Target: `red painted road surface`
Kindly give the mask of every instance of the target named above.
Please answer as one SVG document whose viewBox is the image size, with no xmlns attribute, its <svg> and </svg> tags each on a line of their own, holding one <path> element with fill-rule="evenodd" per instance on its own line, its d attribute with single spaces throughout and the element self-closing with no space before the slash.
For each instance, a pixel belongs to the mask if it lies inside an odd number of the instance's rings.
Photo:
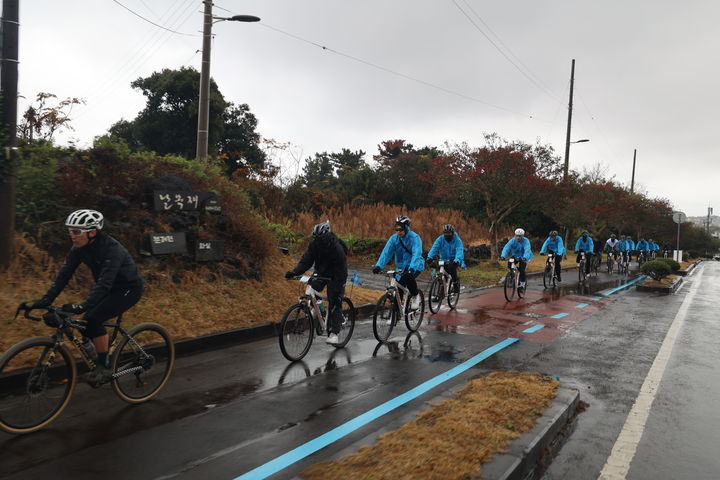
<svg viewBox="0 0 720 480">
<path fill-rule="evenodd" d="M 557 291 L 544 291 L 528 290 L 524 298 L 507 302 L 501 289 L 494 289 L 483 294 L 468 298 L 461 297 L 456 310 L 451 312 L 445 305 L 438 314 L 430 314 L 429 325 L 439 331 L 495 337 L 512 337 L 540 343 L 548 343 L 583 320 L 589 317 L 602 308 L 609 299 L 593 300 L 589 297 L 570 295 L 563 295 Z M 527 329 L 540 324 L 545 327 L 533 333 L 522 333 Z M 568 315 L 557 318 L 551 317 L 563 313 Z M 576 308 L 582 304 L 588 304 L 583 308 Z"/>
</svg>

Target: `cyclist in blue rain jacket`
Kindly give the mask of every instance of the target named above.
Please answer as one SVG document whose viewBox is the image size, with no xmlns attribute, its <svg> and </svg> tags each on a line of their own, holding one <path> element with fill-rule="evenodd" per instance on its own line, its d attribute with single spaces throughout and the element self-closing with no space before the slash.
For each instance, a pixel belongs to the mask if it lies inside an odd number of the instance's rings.
<svg viewBox="0 0 720 480">
<path fill-rule="evenodd" d="M 635 242 L 633 241 L 631 236 L 627 235 L 625 239 L 626 243 L 628 247 L 628 254 L 629 260 L 632 260 L 632 255 L 636 248 Z"/>
<path fill-rule="evenodd" d="M 649 250 L 651 255 L 653 256 L 657 256 L 657 252 L 660 250 L 660 246 L 652 239 L 649 239 L 648 242 Z"/>
<path fill-rule="evenodd" d="M 438 254 L 440 259 L 445 262 L 445 269 L 450 275 L 455 286 L 459 287 L 459 281 L 457 275 L 457 267 L 467 268 L 464 261 L 464 252 L 463 243 L 452 224 L 446 224 L 443 228 L 443 234 L 436 239 L 428 254 L 428 260 L 434 259 Z"/>
<path fill-rule="evenodd" d="M 647 261 L 648 257 L 647 255 L 650 250 L 650 246 L 648 242 L 643 238 L 641 238 L 641 239 L 636 245 L 636 249 L 638 252 L 638 259 L 639 257 L 639 253 L 641 252 L 645 252 Z"/>
<path fill-rule="evenodd" d="M 625 235 L 620 235 L 619 239 L 620 239 L 618 244 L 620 252 L 621 252 L 621 260 L 625 258 L 629 255 L 629 244 L 627 240 Z M 629 260 L 628 258 L 628 262 L 629 264 Z"/>
<path fill-rule="evenodd" d="M 534 257 L 529 239 L 524 236 L 525 232 L 521 227 L 515 230 L 515 235 L 504 247 L 501 254 L 501 260 L 511 257 L 518 259 L 518 266 L 520 275 L 519 278 L 520 283 L 519 288 L 523 291 L 525 290 L 526 280 L 525 270 L 528 261 Z"/>
<path fill-rule="evenodd" d="M 549 232 L 549 236 L 543 244 L 539 253 L 543 255 L 547 252 L 555 254 L 555 273 L 558 282 L 561 282 L 561 261 L 566 251 L 562 239 L 554 229 L 553 231 Z"/>
<path fill-rule="evenodd" d="M 374 275 L 380 273 L 382 269 L 390 260 L 394 259 L 396 270 L 400 272 L 397 276 L 398 282 L 409 290 L 412 298 L 411 308 L 417 310 L 420 306 L 420 299 L 416 279 L 424 269 L 424 260 L 422 256 L 422 242 L 420 236 L 410 229 L 411 220 L 407 216 L 402 215 L 395 218 L 395 233 L 388 240 L 373 270 Z"/>
<path fill-rule="evenodd" d="M 587 231 L 583 231 L 581 235 L 578 239 L 575 246 L 575 251 L 577 254 L 576 264 L 580 262 L 580 253 L 584 252 L 586 256 L 585 269 L 585 273 L 588 274 L 590 273 L 590 268 L 594 253 L 595 248 L 594 243 L 592 239 Z"/>
</svg>

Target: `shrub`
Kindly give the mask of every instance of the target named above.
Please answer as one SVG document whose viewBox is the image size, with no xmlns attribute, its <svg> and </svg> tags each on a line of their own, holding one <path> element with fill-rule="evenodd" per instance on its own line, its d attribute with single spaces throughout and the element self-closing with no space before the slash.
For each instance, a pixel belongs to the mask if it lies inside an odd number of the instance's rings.
<svg viewBox="0 0 720 480">
<path fill-rule="evenodd" d="M 658 260 L 654 260 L 646 262 L 642 265 L 641 269 L 642 273 L 649 276 L 654 279 L 658 281 L 665 277 L 671 273 L 671 267 L 665 262 Z"/>
<path fill-rule="evenodd" d="M 677 272 L 680 268 L 680 264 L 676 261 L 670 258 L 658 258 L 657 261 L 660 261 L 666 263 L 670 268 L 672 273 L 673 272 Z"/>
</svg>

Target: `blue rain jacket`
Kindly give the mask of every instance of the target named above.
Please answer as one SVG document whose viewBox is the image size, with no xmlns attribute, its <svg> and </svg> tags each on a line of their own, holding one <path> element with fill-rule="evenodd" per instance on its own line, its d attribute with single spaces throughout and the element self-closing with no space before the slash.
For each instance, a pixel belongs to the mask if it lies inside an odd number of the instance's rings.
<svg viewBox="0 0 720 480">
<path fill-rule="evenodd" d="M 635 243 L 632 239 L 628 238 L 627 237 L 626 242 L 628 245 L 628 249 L 629 251 L 633 251 L 636 249 L 635 244 Z"/>
<path fill-rule="evenodd" d="M 394 259 L 396 270 L 413 269 L 421 273 L 424 269 L 424 260 L 422 256 L 422 242 L 420 236 L 407 227 L 405 237 L 401 239 L 397 234 L 393 234 L 388 240 L 376 264 L 377 267 L 383 268 L 392 259 Z M 403 243 L 407 249 L 403 248 Z"/>
<path fill-rule="evenodd" d="M 587 253 L 594 253 L 594 243 L 591 237 L 589 236 L 585 240 L 581 235 L 577 241 L 575 247 L 575 252 L 580 252 L 578 251 L 583 250 Z"/>
<path fill-rule="evenodd" d="M 440 235 L 435 241 L 431 249 L 428 254 L 428 259 L 435 258 L 435 256 L 439 254 L 441 261 L 455 261 L 463 268 L 467 268 L 467 267 L 464 261 L 464 250 L 462 241 L 456 231 L 454 232 L 453 239 L 449 242 L 445 240 L 444 235 Z"/>
<path fill-rule="evenodd" d="M 636 250 L 641 251 L 649 251 L 650 249 L 650 247 L 647 241 L 644 241 L 642 240 L 638 242 L 636 246 Z"/>
<path fill-rule="evenodd" d="M 621 240 L 623 241 L 619 241 L 618 245 L 621 252 L 626 252 L 630 250 L 628 242 L 625 240 Z"/>
<path fill-rule="evenodd" d="M 535 256 L 532 254 L 530 240 L 523 236 L 519 243 L 514 236 L 504 247 L 500 256 L 506 258 L 512 257 L 519 258 L 524 258 L 527 262 Z"/>
<path fill-rule="evenodd" d="M 562 239 L 559 235 L 555 237 L 555 240 L 552 240 L 552 237 L 548 237 L 543 244 L 540 251 L 540 254 L 546 253 L 549 250 L 551 250 L 557 254 L 562 255 L 566 253 Z"/>
<path fill-rule="evenodd" d="M 651 242 L 653 243 L 650 243 L 650 250 L 655 251 L 659 251 L 660 249 L 659 245 L 655 242 Z"/>
</svg>

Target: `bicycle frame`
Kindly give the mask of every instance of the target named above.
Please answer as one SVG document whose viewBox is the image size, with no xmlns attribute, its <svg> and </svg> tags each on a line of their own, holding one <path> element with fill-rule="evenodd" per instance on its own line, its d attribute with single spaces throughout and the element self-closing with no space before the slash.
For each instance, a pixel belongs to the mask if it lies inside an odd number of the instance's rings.
<svg viewBox="0 0 720 480">
<path fill-rule="evenodd" d="M 408 303 L 410 300 L 410 294 L 409 289 L 400 284 L 395 277 L 398 272 L 394 270 L 386 271 L 386 275 L 389 279 L 389 284 L 386 288 L 386 293 L 391 293 L 395 299 L 398 306 L 402 305 L 401 314 L 403 320 L 405 317 Z M 402 291 L 404 295 L 404 299 L 401 298 L 400 291 Z"/>
<path fill-rule="evenodd" d="M 301 303 L 307 303 L 314 315 L 310 315 L 313 319 L 314 325 L 319 335 L 323 334 L 326 326 L 327 320 L 319 307 L 318 299 L 328 301 L 327 313 L 329 319 L 329 299 L 313 288 L 310 283 L 311 279 L 322 279 L 321 277 L 306 275 L 300 278 L 300 281 L 307 284 L 304 295 L 299 297 L 298 301 Z"/>
<path fill-rule="evenodd" d="M 439 260 L 439 270 L 438 274 L 441 276 L 441 280 L 443 283 L 443 294 L 444 298 L 448 298 L 449 288 L 449 280 L 450 275 L 445 269 L 444 264 L 445 266 L 445 261 Z"/>
</svg>

